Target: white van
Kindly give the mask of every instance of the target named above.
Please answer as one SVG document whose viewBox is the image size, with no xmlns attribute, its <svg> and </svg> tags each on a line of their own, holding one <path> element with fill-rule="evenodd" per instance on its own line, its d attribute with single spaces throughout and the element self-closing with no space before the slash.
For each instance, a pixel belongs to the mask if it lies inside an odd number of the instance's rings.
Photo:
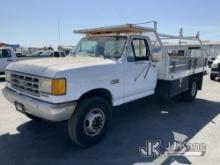
<svg viewBox="0 0 220 165">
<path fill-rule="evenodd" d="M 17 61 L 16 60 L 16 56 L 13 50 L 13 49 L 6 47 L 2 47 L 4 48 L 0 48 L 0 74 L 4 74 L 6 68 L 9 63 Z"/>
</svg>

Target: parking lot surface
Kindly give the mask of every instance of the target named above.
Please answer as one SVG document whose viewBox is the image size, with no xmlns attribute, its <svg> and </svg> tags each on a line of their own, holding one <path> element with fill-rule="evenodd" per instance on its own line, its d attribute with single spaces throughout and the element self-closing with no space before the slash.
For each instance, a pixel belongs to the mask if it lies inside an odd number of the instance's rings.
<svg viewBox="0 0 220 165">
<path fill-rule="evenodd" d="M 25 116 L 15 111 L 14 105 L 9 104 L 2 95 L 2 90 L 5 85 L 4 79 L 0 79 L 0 165 L 9 164 L 37 164 L 69 164 L 73 165 L 90 164 L 101 164 L 99 165 L 110 164 L 133 164 L 137 165 L 142 164 L 196 164 L 200 165 L 215 164 L 219 164 L 220 143 L 219 139 L 220 135 L 220 82 L 216 81 L 210 81 L 208 74 L 204 79 L 203 91 L 199 91 L 197 99 L 191 103 L 187 103 L 170 100 L 164 100 L 154 97 L 150 97 L 121 106 L 114 109 L 112 126 L 106 137 L 98 144 L 89 148 L 83 149 L 76 146 L 72 143 L 68 136 L 65 122 L 61 123 L 54 123 L 43 121 L 33 121 Z M 169 145 L 180 141 L 187 143 L 202 143 L 206 145 L 206 149 L 202 156 L 183 156 L 164 156 L 166 149 Z M 163 156 L 151 157 L 143 157 L 139 151 L 139 147 L 146 147 L 146 140 L 159 140 L 161 143 L 159 150 Z"/>
</svg>

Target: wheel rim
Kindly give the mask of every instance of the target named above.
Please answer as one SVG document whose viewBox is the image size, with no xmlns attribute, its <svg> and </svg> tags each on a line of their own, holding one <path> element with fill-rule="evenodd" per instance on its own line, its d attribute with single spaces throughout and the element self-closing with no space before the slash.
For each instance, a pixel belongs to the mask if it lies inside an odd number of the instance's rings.
<svg viewBox="0 0 220 165">
<path fill-rule="evenodd" d="M 95 108 L 91 110 L 86 116 L 84 122 L 84 130 L 86 134 L 86 135 L 91 136 L 95 136 L 101 132 L 104 126 L 105 122 L 105 116 L 103 110 L 99 108 Z"/>
<path fill-rule="evenodd" d="M 192 83 L 191 94 L 193 97 L 196 95 L 197 88 L 197 85 L 195 81 Z"/>
</svg>

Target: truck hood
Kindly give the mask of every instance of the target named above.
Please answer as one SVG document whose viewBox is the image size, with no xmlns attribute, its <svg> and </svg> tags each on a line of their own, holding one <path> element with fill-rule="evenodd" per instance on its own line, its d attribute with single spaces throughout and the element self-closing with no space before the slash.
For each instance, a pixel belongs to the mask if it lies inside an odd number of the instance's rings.
<svg viewBox="0 0 220 165">
<path fill-rule="evenodd" d="M 95 66 L 100 65 L 109 65 L 114 64 L 117 62 L 116 61 L 108 59 L 101 58 L 95 57 L 68 57 L 64 58 L 47 58 L 31 60 L 26 60 L 14 63 L 8 65 L 7 70 L 9 70 L 31 74 L 41 76 L 53 77 L 58 71 L 63 71 L 71 69 L 87 67 Z"/>
</svg>

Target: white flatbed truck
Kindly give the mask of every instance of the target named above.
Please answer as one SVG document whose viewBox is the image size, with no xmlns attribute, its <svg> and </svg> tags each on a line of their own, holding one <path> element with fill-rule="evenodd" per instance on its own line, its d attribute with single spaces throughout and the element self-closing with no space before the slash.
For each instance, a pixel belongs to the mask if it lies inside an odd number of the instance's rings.
<svg viewBox="0 0 220 165">
<path fill-rule="evenodd" d="M 148 96 L 156 94 L 169 98 L 176 97 L 185 101 L 192 101 L 196 98 L 197 91 L 202 89 L 203 74 L 207 66 L 207 59 L 203 54 L 201 42 L 198 36 L 194 37 L 190 37 L 163 35 L 157 33 L 155 21 L 154 27 L 152 28 L 129 24 L 118 26 L 80 30 L 75 31 L 76 33 L 85 34 L 75 49 L 74 56 L 61 59 L 55 58 L 23 61 L 11 64 L 7 67 L 6 76 L 6 87 L 3 91 L 4 96 L 15 106 L 17 110 L 34 119 L 40 118 L 52 121 L 63 121 L 68 120 L 68 132 L 71 139 L 77 144 L 83 146 L 89 146 L 98 142 L 104 137 L 108 130 L 110 125 L 112 107 L 117 106 Z M 178 40 L 180 46 L 175 46 L 174 51 L 171 50 L 171 46 L 164 46 L 163 41 Z M 185 40 L 197 42 L 197 46 L 184 46 Z"/>
</svg>

